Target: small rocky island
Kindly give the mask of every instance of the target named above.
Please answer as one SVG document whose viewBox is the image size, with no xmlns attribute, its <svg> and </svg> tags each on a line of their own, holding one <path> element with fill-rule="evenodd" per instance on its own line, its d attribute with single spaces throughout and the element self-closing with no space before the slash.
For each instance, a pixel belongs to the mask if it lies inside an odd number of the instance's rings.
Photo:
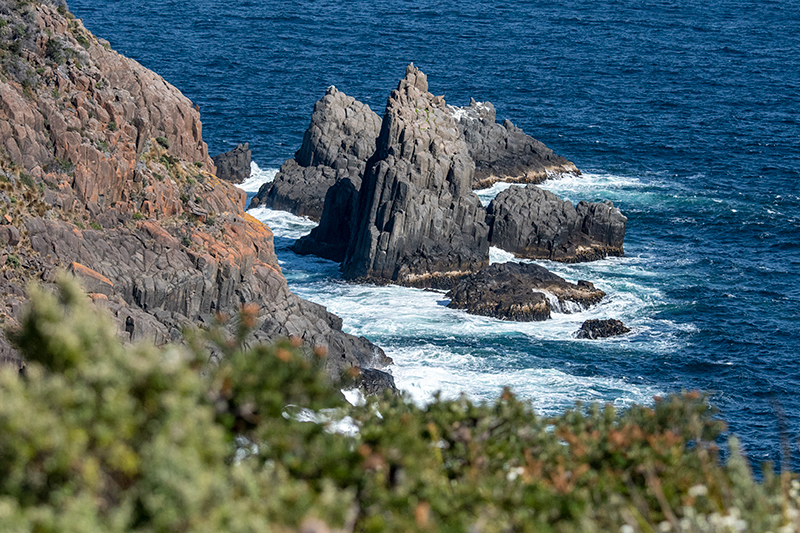
<svg viewBox="0 0 800 533">
<path fill-rule="evenodd" d="M 345 279 L 353 281 L 387 283 L 449 291 L 450 307 L 464 309 L 468 312 L 512 320 L 542 320 L 550 317 L 551 301 L 570 301 L 586 308 L 599 302 L 604 294 L 587 281 L 571 284 L 537 265 L 489 265 L 489 246 L 496 246 L 521 258 L 550 260 L 573 263 L 622 255 L 627 218 L 609 202 L 573 204 L 533 185 L 551 176 L 580 173 L 574 165 L 506 120 L 498 125 L 493 105 L 472 100 L 468 107 L 455 108 L 430 92 L 426 75 L 411 64 L 395 90 L 390 93 L 382 120 L 366 106 L 331 87 L 315 107 L 310 124 L 295 158 L 286 162 L 273 183 L 264 184 L 251 204 L 283 209 L 319 220 L 319 226 L 297 241 L 292 249 L 299 254 L 312 254 L 339 262 Z M 514 185 L 499 194 L 486 208 L 473 191 L 499 181 L 528 184 L 523 187 Z"/>
</svg>

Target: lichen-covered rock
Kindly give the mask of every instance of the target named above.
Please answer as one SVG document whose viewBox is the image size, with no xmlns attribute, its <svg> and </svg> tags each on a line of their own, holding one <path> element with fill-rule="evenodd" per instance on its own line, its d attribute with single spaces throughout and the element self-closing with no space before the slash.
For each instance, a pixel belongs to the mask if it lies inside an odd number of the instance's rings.
<svg viewBox="0 0 800 533">
<path fill-rule="evenodd" d="M 13 328 L 23 308 L 28 280 L 53 281 L 58 270 L 69 270 L 82 280 L 96 306 L 107 309 L 117 322 L 121 337 L 132 340 L 148 339 L 157 343 L 180 340 L 183 327 L 213 323 L 218 315 L 234 317 L 245 304 L 255 311 L 254 340 L 270 341 L 289 336 L 300 338 L 308 347 L 321 346 L 327 350 L 328 371 L 333 377 L 350 367 L 383 366 L 391 360 L 367 340 L 342 333 L 341 319 L 291 293 L 275 256 L 271 230 L 244 212 L 245 193 L 214 175 L 215 166 L 203 141 L 199 111 L 180 91 L 134 61 L 115 53 L 106 42 L 97 39 L 66 11 L 48 3 L 20 2 L 2 13 L 14 32 L 0 32 L 0 44 L 20 51 L 2 64 L 4 72 L 0 82 L 0 277 L 0 321 Z M 0 361 L 18 361 L 8 341 L 0 335 Z"/>
<path fill-rule="evenodd" d="M 235 184 L 239 184 L 250 177 L 251 167 L 251 151 L 249 147 L 249 143 L 239 144 L 233 149 L 227 152 L 212 157 L 217 169 L 216 174 L 219 178 Z"/>
<path fill-rule="evenodd" d="M 348 178 L 358 190 L 367 160 L 372 156 L 380 129 L 381 119 L 369 107 L 331 86 L 315 105 L 310 124 L 304 135 L 303 143 L 294 158 L 286 161 L 272 182 L 264 184 L 251 202 L 250 207 L 262 206 L 289 211 L 297 215 L 319 220 L 322 214 L 326 193 L 333 184 L 342 179 Z"/>
<path fill-rule="evenodd" d="M 456 279 L 488 264 L 488 228 L 484 221 L 485 212 L 471 187 L 474 171 L 474 164 L 451 113 L 441 97 L 435 97 L 429 92 L 426 76 L 411 64 L 404 78 L 388 99 L 375 154 L 369 161 L 359 195 L 358 216 L 343 266 L 344 278 L 387 280 L 414 286 L 449 286 Z"/>
<path fill-rule="evenodd" d="M 586 308 L 599 302 L 606 295 L 589 282 L 583 281 L 573 284 L 536 264 L 511 262 L 495 264 L 461 279 L 445 296 L 451 299 L 447 307 L 455 309 L 465 309 L 467 313 L 516 321 L 542 321 L 550 318 L 553 304 L 557 305 L 559 311 L 569 312 L 571 307 L 567 302 L 577 304 L 582 308 Z"/>
<path fill-rule="evenodd" d="M 620 320 L 614 319 L 607 319 L 605 320 L 595 319 L 584 321 L 581 327 L 576 333 L 576 338 L 583 339 L 593 339 L 604 338 L 623 335 L 632 331 L 624 325 Z"/>
<path fill-rule="evenodd" d="M 523 187 L 513 186 L 498 194 L 487 208 L 487 221 L 490 226 L 489 239 L 492 245 L 524 258 L 543 259 L 572 263 L 595 260 L 610 256 L 622 256 L 627 219 L 611 202 L 599 203 L 580 202 L 577 206 L 533 185 Z"/>
<path fill-rule="evenodd" d="M 469 107 L 450 107 L 454 117 L 475 163 L 474 189 L 484 189 L 499 181 L 522 183 L 540 183 L 552 175 L 563 174 L 579 174 L 577 167 L 565 158 L 557 155 L 541 142 L 529 136 L 507 119 L 502 124 L 496 123 L 496 110 L 490 102 L 477 102 L 472 98 Z"/>
</svg>

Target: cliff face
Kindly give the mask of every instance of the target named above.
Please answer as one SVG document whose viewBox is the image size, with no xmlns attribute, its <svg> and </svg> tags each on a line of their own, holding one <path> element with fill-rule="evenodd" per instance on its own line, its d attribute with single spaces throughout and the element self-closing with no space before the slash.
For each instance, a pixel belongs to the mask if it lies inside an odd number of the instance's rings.
<svg viewBox="0 0 800 533">
<path fill-rule="evenodd" d="M 484 222 L 485 212 L 471 188 L 475 167 L 453 118 L 442 97 L 435 97 L 429 92 L 426 75 L 410 64 L 403 79 L 389 97 L 374 155 L 368 161 L 359 196 L 358 217 L 342 268 L 344 276 L 349 279 L 370 278 L 420 286 L 446 286 L 462 275 L 488 265 L 488 227 Z"/>
<path fill-rule="evenodd" d="M 150 338 L 158 342 L 179 339 L 181 326 L 211 321 L 216 313 L 234 315 L 245 302 L 258 306 L 256 339 L 266 340 L 285 335 L 301 336 L 308 344 L 328 347 L 331 375 L 350 365 L 369 366 L 388 362 L 382 352 L 367 341 L 342 334 L 340 320 L 320 306 L 303 301 L 290 292 L 276 259 L 270 230 L 244 212 L 245 193 L 218 179 L 205 143 L 198 109 L 174 87 L 156 74 L 111 50 L 107 43 L 94 37 L 58 3 L 8 1 L 0 4 L 0 16 L 6 23 L 0 27 L 0 223 L 0 317 L 6 325 L 14 325 L 25 297 L 25 283 L 31 279 L 51 280 L 58 269 L 68 269 L 81 279 L 97 304 L 108 308 L 119 323 L 121 334 L 130 339 Z M 2 339 L 1 358 L 14 361 L 14 353 Z"/>
</svg>

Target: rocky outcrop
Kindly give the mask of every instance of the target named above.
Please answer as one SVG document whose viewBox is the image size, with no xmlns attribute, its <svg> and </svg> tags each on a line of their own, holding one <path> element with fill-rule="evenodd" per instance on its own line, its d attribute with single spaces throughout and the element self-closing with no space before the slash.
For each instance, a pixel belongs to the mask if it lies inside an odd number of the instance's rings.
<svg viewBox="0 0 800 533">
<path fill-rule="evenodd" d="M 365 369 L 358 369 L 357 375 L 353 381 L 354 388 L 362 390 L 365 395 L 376 395 L 383 394 L 386 390 L 396 394 L 399 392 L 395 384 L 394 378 L 391 374 L 377 369 Z"/>
<path fill-rule="evenodd" d="M 579 339 L 593 339 L 604 338 L 623 335 L 632 331 L 620 321 L 615 319 L 607 319 L 603 320 L 597 319 L 594 319 L 585 321 L 575 335 Z"/>
<path fill-rule="evenodd" d="M 235 184 L 239 184 L 250 177 L 251 167 L 251 151 L 249 147 L 249 143 L 240 144 L 237 147 L 227 152 L 217 155 L 212 158 L 216 166 L 217 171 L 216 174 L 219 178 Z"/>
<path fill-rule="evenodd" d="M 301 255 L 315 255 L 338 262 L 343 262 L 351 238 L 357 217 L 358 199 L 358 189 L 349 178 L 343 178 L 328 189 L 319 225 L 313 229 L 309 234 L 298 239 L 291 248 L 294 252 Z"/>
<path fill-rule="evenodd" d="M 493 265 L 461 279 L 445 296 L 451 299 L 447 307 L 454 309 L 464 309 L 471 314 L 516 321 L 541 321 L 550 319 L 554 304 L 557 311 L 568 312 L 572 309 L 571 303 L 576 304 L 581 308 L 586 308 L 599 302 L 606 295 L 587 281 L 580 281 L 576 284 L 570 283 L 540 266 L 533 264 L 512 262 Z"/>
<path fill-rule="evenodd" d="M 337 181 L 348 178 L 358 191 L 367 160 L 375 152 L 375 143 L 379 133 L 381 120 L 369 107 L 331 86 L 315 105 L 310 124 L 304 135 L 303 143 L 294 158 L 286 161 L 273 181 L 262 186 L 251 202 L 250 207 L 263 206 L 287 211 L 316 220 L 321 218 L 327 190 Z"/>
<path fill-rule="evenodd" d="M 234 317 L 244 306 L 252 314 L 255 341 L 291 336 L 327 350 L 328 372 L 334 377 L 347 368 L 388 364 L 389 359 L 367 340 L 342 333 L 340 318 L 290 293 L 274 252 L 272 232 L 244 212 L 245 192 L 218 178 L 202 137 L 202 126 L 197 108 L 174 87 L 139 64 L 114 52 L 105 41 L 98 40 L 64 9 L 48 3 L 26 2 L 4 14 L 10 24 L 0 29 L 3 48 L 17 50 L 4 64 L 0 91 L 0 155 L 0 321 L 13 328 L 24 304 L 26 283 L 32 279 L 50 282 L 58 271 L 69 270 L 84 284 L 96 306 L 106 308 L 118 323 L 120 335 L 129 340 L 147 339 L 160 343 L 180 339 L 182 327 L 213 322 L 220 316 Z M 16 356 L 4 338 L 0 338 L 0 361 L 14 361 Z"/>
<path fill-rule="evenodd" d="M 442 97 L 435 97 L 429 92 L 426 76 L 411 64 L 404 78 L 388 99 L 375 154 L 368 163 L 359 196 L 358 216 L 342 269 L 345 279 L 376 279 L 416 286 L 450 286 L 455 279 L 488 265 L 488 226 L 484 223 L 485 213 L 471 187 L 475 167 L 455 122 Z"/>
<path fill-rule="evenodd" d="M 491 229 L 489 239 L 492 245 L 524 258 L 543 259 L 572 263 L 595 260 L 610 256 L 622 256 L 627 219 L 611 202 L 599 203 L 580 202 L 577 206 L 533 185 L 529 185 L 524 188 L 513 186 L 498 194 L 487 208 L 487 221 Z"/>
<path fill-rule="evenodd" d="M 496 123 L 496 110 L 490 102 L 477 102 L 472 98 L 469 107 L 450 107 L 475 164 L 473 188 L 478 189 L 488 188 L 498 181 L 521 183 L 540 183 L 552 175 L 563 174 L 579 174 L 577 167 L 565 158 L 557 155 L 541 142 L 529 136 L 507 119 L 502 124 Z"/>
</svg>

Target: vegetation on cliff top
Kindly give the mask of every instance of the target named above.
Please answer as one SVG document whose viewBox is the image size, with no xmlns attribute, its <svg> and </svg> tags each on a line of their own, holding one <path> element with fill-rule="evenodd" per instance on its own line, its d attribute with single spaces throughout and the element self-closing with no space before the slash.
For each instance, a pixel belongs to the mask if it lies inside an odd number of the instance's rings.
<svg viewBox="0 0 800 533">
<path fill-rule="evenodd" d="M 362 406 L 350 407 L 319 371 L 318 356 L 303 354 L 289 341 L 272 346 L 245 347 L 244 337 L 253 320 L 252 309 L 245 308 L 239 316 L 239 337 L 227 338 L 222 330 L 194 335 L 191 351 L 177 346 L 123 345 L 106 317 L 97 313 L 74 284 L 62 279 L 56 294 L 32 287 L 30 307 L 14 339 L 29 363 L 22 375 L 7 367 L 0 374 L 0 531 L 283 531 L 300 529 L 316 531 L 800 531 L 798 483 L 792 474 L 774 475 L 767 470 L 761 483 L 754 480 L 734 441 L 727 465 L 720 462 L 714 444 L 723 428 L 701 395 L 691 394 L 657 400 L 652 408 L 635 406 L 619 414 L 610 406 L 579 407 L 551 420 L 537 416 L 531 406 L 506 391 L 493 403 L 477 405 L 466 399 L 438 400 L 421 408 L 403 398 L 372 399 Z M 227 355 L 218 367 L 202 371 L 210 339 Z"/>
</svg>

